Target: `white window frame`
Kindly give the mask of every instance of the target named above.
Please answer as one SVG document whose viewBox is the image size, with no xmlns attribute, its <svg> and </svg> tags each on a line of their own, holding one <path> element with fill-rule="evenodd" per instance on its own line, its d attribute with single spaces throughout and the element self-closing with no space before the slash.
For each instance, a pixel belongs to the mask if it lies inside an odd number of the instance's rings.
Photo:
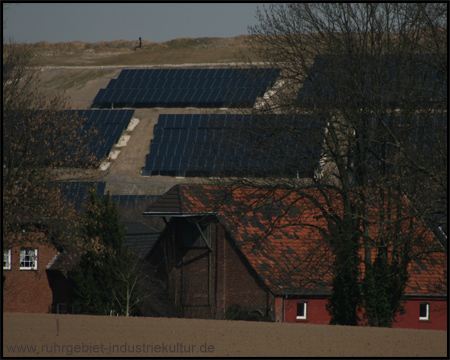
<svg viewBox="0 0 450 360">
<path fill-rule="evenodd" d="M 419 320 L 430 320 L 430 304 L 425 302 L 423 302 L 419 304 Z M 420 308 L 422 305 L 423 303 L 426 307 L 426 314 L 425 316 L 421 316 L 420 313 Z"/>
<path fill-rule="evenodd" d="M 308 303 L 304 301 L 298 301 L 297 304 L 297 312 L 296 319 L 299 320 L 305 320 L 307 319 L 307 315 Z M 304 315 L 298 315 L 298 308 L 299 304 L 303 304 L 303 311 Z"/>
<path fill-rule="evenodd" d="M 11 249 L 5 249 L 3 253 L 3 270 L 11 270 Z"/>
<path fill-rule="evenodd" d="M 25 248 L 21 248 L 20 251 L 20 270 L 37 270 L 38 266 L 38 251 L 37 249 Z M 31 262 L 31 257 L 35 258 L 34 259 L 34 263 L 33 266 L 22 266 L 22 263 L 27 255 L 30 259 L 30 260 L 26 262 Z"/>
</svg>

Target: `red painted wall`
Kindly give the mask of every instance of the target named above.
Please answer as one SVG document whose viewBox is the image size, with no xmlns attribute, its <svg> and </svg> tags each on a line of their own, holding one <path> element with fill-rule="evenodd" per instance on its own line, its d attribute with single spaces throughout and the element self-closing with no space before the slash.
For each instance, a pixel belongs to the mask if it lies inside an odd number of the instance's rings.
<svg viewBox="0 0 450 360">
<path fill-rule="evenodd" d="M 448 325 L 447 320 L 447 301 L 443 299 L 417 297 L 419 298 L 409 298 L 404 307 L 406 313 L 397 315 L 396 320 L 393 325 L 393 327 L 402 328 L 421 329 L 440 330 L 447 330 Z M 420 303 L 425 302 L 430 304 L 430 320 L 419 320 L 419 315 Z"/>
<path fill-rule="evenodd" d="M 20 247 L 13 247 L 11 253 L 11 270 L 3 270 L 3 274 L 5 279 L 3 294 L 3 312 L 10 312 L 41 313 L 51 313 L 52 309 L 53 295 L 49 283 L 46 271 L 46 267 L 58 252 L 54 247 L 35 244 L 30 243 L 23 247 L 30 248 L 38 248 L 37 270 L 20 270 Z"/>
<path fill-rule="evenodd" d="M 284 312 L 285 322 L 294 323 L 300 323 L 323 324 L 329 324 L 331 318 L 326 308 L 327 300 L 323 298 L 300 298 L 296 299 L 286 299 L 284 302 L 285 309 Z M 297 303 L 300 301 L 307 303 L 307 319 L 296 319 L 297 315 Z"/>
<path fill-rule="evenodd" d="M 447 303 L 446 299 L 427 298 L 422 297 L 418 298 L 411 298 L 404 304 L 405 314 L 398 314 L 392 327 L 401 328 L 439 330 L 447 330 Z M 329 324 L 331 318 L 326 308 L 327 299 L 323 298 L 308 298 L 286 299 L 279 297 L 276 300 L 276 321 L 282 321 L 283 317 L 283 307 L 285 322 L 290 323 Z M 421 302 L 426 302 L 430 304 L 430 320 L 419 320 L 419 310 Z M 302 301 L 307 302 L 307 319 L 296 319 L 297 313 L 297 301 Z M 362 318 L 361 312 L 358 317 Z"/>
</svg>

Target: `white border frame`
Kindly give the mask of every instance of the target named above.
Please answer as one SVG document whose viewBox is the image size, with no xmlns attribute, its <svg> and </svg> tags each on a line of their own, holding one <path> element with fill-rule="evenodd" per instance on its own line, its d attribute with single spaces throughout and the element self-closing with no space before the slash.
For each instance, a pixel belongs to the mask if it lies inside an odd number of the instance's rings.
<svg viewBox="0 0 450 360">
<path fill-rule="evenodd" d="M 3 261 L 5 261 L 5 255 L 7 254 L 8 259 L 7 262 L 7 267 L 3 266 L 3 270 L 11 270 L 11 249 L 7 249 L 3 251 Z"/>
<path fill-rule="evenodd" d="M 421 302 L 419 305 L 419 320 L 430 320 L 430 303 L 425 302 Z M 425 304 L 426 308 L 426 316 L 424 317 L 420 316 L 420 306 L 423 304 Z"/>
<path fill-rule="evenodd" d="M 37 270 L 38 268 L 38 249 L 26 248 L 21 248 L 19 254 L 19 269 L 22 270 Z M 34 266 L 32 267 L 25 267 L 21 266 L 22 260 L 21 256 L 22 254 L 22 250 L 30 251 L 34 251 L 34 259 L 35 257 Z"/>
<path fill-rule="evenodd" d="M 306 320 L 307 318 L 308 303 L 305 301 L 297 301 L 297 307 L 296 311 L 298 311 L 298 304 L 301 303 L 303 304 L 304 311 L 304 315 L 302 316 L 300 316 L 296 315 L 296 319 L 299 320 Z"/>
</svg>

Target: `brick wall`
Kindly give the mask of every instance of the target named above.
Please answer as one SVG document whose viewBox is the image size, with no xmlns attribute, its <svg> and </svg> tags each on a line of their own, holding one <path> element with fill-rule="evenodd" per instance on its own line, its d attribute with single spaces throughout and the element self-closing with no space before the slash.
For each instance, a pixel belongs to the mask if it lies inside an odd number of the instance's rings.
<svg viewBox="0 0 450 360">
<path fill-rule="evenodd" d="M 221 288 L 224 292 L 222 295 L 223 300 L 221 311 L 225 311 L 230 306 L 234 304 L 238 304 L 250 311 L 254 311 L 258 310 L 262 315 L 266 315 L 267 308 L 274 309 L 274 297 L 269 293 L 261 282 L 258 276 L 246 259 L 235 246 L 233 240 L 228 236 L 219 236 L 222 243 L 217 247 L 223 250 L 223 257 L 218 270 L 224 274 L 223 285 Z"/>
<path fill-rule="evenodd" d="M 27 243 L 22 246 L 28 248 L 38 248 L 37 270 L 20 270 L 20 247 L 13 247 L 11 250 L 11 270 L 4 270 L 3 273 L 5 278 L 3 296 L 3 312 L 10 312 L 41 313 L 51 313 L 52 309 L 53 295 L 49 283 L 46 271 L 46 267 L 58 252 L 53 246 L 47 246 L 35 243 Z"/>
<path fill-rule="evenodd" d="M 256 311 L 262 315 L 266 315 L 267 309 L 271 309 L 269 316 L 274 314 L 274 296 L 266 291 L 254 271 L 241 254 L 219 223 L 211 223 L 209 231 L 211 247 L 211 251 L 207 248 L 200 248 L 182 249 L 181 245 L 183 241 L 183 228 L 185 219 L 172 219 L 161 240 L 153 251 L 150 261 L 155 264 L 163 258 L 168 257 L 160 265 L 160 271 L 166 279 L 166 285 L 173 300 L 183 317 L 208 318 L 224 318 L 227 308 L 234 304 L 238 304 L 250 311 Z M 167 274 L 166 266 L 170 269 Z"/>
</svg>

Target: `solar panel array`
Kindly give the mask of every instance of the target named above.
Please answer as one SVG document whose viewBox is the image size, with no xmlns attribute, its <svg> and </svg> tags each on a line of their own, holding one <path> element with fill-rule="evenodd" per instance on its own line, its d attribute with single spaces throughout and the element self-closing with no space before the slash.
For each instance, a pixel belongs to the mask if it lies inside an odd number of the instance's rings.
<svg viewBox="0 0 450 360">
<path fill-rule="evenodd" d="M 99 91 L 93 102 L 93 107 L 107 107 L 111 108 L 124 107 L 251 107 L 259 96 L 263 95 L 268 87 L 272 86 L 280 73 L 280 69 L 264 68 L 262 69 L 128 69 L 122 70 L 117 79 L 112 79 L 106 88 Z"/>
<path fill-rule="evenodd" d="M 79 136 L 81 137 L 93 129 L 97 132 L 91 136 L 88 146 L 90 149 L 90 153 L 94 156 L 96 160 L 100 160 L 108 156 L 112 148 L 119 140 L 123 132 L 128 126 L 134 114 L 134 110 L 70 110 L 64 111 L 64 115 L 69 116 L 76 113 L 80 117 L 86 119 L 80 132 Z"/>
<path fill-rule="evenodd" d="M 67 199 L 73 203 L 75 208 L 79 210 L 85 200 L 87 194 L 88 194 L 90 189 L 94 189 L 99 197 L 103 196 L 105 191 L 106 186 L 106 182 L 84 182 L 71 181 L 67 182 L 61 182 L 58 184 L 61 190 L 62 195 Z"/>
<path fill-rule="evenodd" d="M 161 197 L 160 195 L 110 195 L 110 199 L 114 202 L 120 207 L 130 207 L 139 210 L 140 208 L 144 208 L 152 203 Z"/>
<path fill-rule="evenodd" d="M 405 119 L 402 115 L 396 114 L 385 115 L 381 120 L 374 118 L 369 118 L 368 125 L 376 129 L 372 131 L 373 140 L 369 144 L 371 150 L 369 155 L 368 164 L 369 171 L 380 172 L 381 167 L 395 169 L 399 165 L 394 161 L 386 161 L 386 158 L 393 159 L 398 156 L 398 146 L 393 139 L 407 139 L 402 147 L 411 147 L 407 152 L 411 155 L 416 152 L 425 158 L 429 161 L 436 161 L 432 156 L 440 156 L 443 149 L 435 151 L 440 147 L 447 143 L 448 119 L 448 112 L 436 112 L 431 113 L 427 112 L 417 112 L 411 117 Z M 381 126 L 382 130 L 378 130 Z M 385 127 L 389 129 L 385 131 Z"/>
<path fill-rule="evenodd" d="M 66 182 L 59 182 L 58 185 L 60 187 L 62 195 L 67 199 L 73 203 L 76 209 L 80 209 L 90 189 L 94 189 L 96 192 L 99 198 L 105 196 L 106 182 L 87 182 L 70 181 Z M 144 208 L 162 196 L 158 195 L 110 195 L 110 199 L 117 204 L 118 207 L 130 207 L 134 209 Z"/>
<path fill-rule="evenodd" d="M 297 137 L 299 133 L 288 133 L 270 145 L 263 143 L 271 149 L 267 151 L 261 151 L 261 142 L 252 142 L 248 140 L 248 134 L 257 133 L 260 141 L 264 142 L 264 128 L 257 129 L 257 122 L 249 115 L 238 115 L 224 114 L 211 116 L 206 114 L 164 114 L 159 116 L 145 165 L 142 169 L 142 175 L 147 176 L 159 175 L 176 176 L 206 176 L 243 173 L 247 174 L 260 175 L 271 173 L 285 174 L 289 176 L 297 176 L 298 164 L 292 164 L 299 160 L 300 155 L 303 161 L 309 158 L 317 160 L 320 155 L 320 148 L 315 148 L 310 151 L 301 143 L 306 143 Z M 294 119 L 274 116 L 270 121 L 277 121 L 284 124 Z M 255 127 L 246 133 L 240 130 L 250 127 Z M 304 138 L 308 132 L 304 129 L 301 133 Z M 226 140 L 232 138 L 232 142 Z"/>
<path fill-rule="evenodd" d="M 319 102 L 331 104 L 345 104 L 363 100 L 373 101 L 377 98 L 381 101 L 386 101 L 391 104 L 397 103 L 406 97 L 409 101 L 413 96 L 416 101 L 426 102 L 446 99 L 447 93 L 447 82 L 445 74 L 434 66 L 437 60 L 431 57 L 435 55 L 418 55 L 414 57 L 408 57 L 389 55 L 381 56 L 381 58 L 369 57 L 363 59 L 363 68 L 359 68 L 360 64 L 354 65 L 355 59 L 342 55 L 322 55 L 316 57 L 308 75 L 298 93 L 298 100 L 311 105 Z M 355 69 L 359 71 L 358 75 Z"/>
</svg>

